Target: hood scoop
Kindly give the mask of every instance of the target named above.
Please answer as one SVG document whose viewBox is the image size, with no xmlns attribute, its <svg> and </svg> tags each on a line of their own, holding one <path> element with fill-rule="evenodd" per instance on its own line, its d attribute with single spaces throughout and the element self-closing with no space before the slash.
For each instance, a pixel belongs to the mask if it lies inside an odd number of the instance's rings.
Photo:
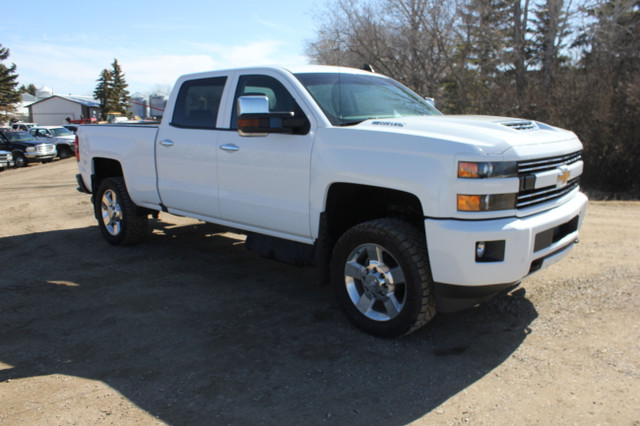
<svg viewBox="0 0 640 426">
<path fill-rule="evenodd" d="M 539 128 L 536 122 L 525 120 L 514 120 L 512 121 L 501 122 L 500 124 L 507 127 L 511 128 L 515 130 L 524 131 L 538 130 Z"/>
</svg>

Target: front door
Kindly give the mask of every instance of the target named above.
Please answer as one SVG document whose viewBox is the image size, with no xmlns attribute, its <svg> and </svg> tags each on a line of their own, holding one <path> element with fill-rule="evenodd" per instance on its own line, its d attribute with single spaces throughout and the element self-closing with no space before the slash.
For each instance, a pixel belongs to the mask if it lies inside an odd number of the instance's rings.
<svg viewBox="0 0 640 426">
<path fill-rule="evenodd" d="M 309 208 L 310 163 L 314 132 L 307 130 L 305 134 L 270 134 L 266 136 L 240 136 L 237 131 L 236 99 L 244 94 L 262 94 L 268 96 L 270 112 L 293 111 L 297 117 L 307 117 L 287 88 L 274 77 L 265 75 L 244 75 L 239 77 L 231 117 L 231 131 L 221 133 L 218 140 L 218 176 L 220 212 L 223 219 L 257 231 L 307 242 L 310 237 Z"/>
</svg>

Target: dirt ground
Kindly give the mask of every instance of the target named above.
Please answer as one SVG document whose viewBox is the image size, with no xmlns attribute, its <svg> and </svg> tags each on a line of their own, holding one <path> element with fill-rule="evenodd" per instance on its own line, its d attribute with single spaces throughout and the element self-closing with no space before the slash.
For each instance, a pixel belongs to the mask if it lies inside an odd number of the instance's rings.
<svg viewBox="0 0 640 426">
<path fill-rule="evenodd" d="M 79 424 L 218 424 L 455 425 L 459 424 L 500 425 L 599 424 L 640 425 L 640 202 L 591 202 L 579 244 L 569 257 L 524 281 L 520 289 L 466 312 L 438 316 L 430 325 L 407 337 L 390 341 L 371 337 L 352 327 L 338 309 L 329 288 L 316 285 L 315 271 L 266 260 L 244 249 L 241 236 L 221 233 L 215 226 L 162 213 L 147 241 L 134 247 L 112 247 L 102 239 L 91 212 L 90 197 L 75 190 L 76 160 L 71 159 L 0 172 L 0 424 Z"/>
</svg>

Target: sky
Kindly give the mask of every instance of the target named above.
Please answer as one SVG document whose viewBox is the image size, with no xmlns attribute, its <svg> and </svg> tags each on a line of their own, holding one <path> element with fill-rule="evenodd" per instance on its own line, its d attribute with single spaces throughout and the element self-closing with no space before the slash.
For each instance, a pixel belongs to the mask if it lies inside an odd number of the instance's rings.
<svg viewBox="0 0 640 426">
<path fill-rule="evenodd" d="M 16 64 L 20 85 L 34 84 L 38 88 L 45 86 L 62 95 L 92 95 L 101 71 L 110 68 L 116 58 L 124 72 L 131 94 L 148 94 L 155 91 L 168 91 L 181 74 L 237 67 L 275 64 L 286 65 L 300 65 L 310 63 L 305 54 L 305 44 L 315 38 L 317 28 L 313 21 L 320 11 L 326 10 L 328 0 L 279 0 L 271 2 L 262 0 L 156 1 L 135 0 L 83 1 L 27 0 L 4 9 L 0 23 L 0 44 L 10 50 L 10 56 L 4 65 Z"/>
</svg>

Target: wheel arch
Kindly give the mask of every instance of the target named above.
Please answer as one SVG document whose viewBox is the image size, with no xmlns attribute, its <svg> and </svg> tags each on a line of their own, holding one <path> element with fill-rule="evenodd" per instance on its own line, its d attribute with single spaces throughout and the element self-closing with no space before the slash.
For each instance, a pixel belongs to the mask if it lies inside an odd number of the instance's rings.
<svg viewBox="0 0 640 426">
<path fill-rule="evenodd" d="M 338 182 L 333 184 L 328 188 L 324 210 L 320 215 L 316 254 L 316 260 L 320 283 L 325 284 L 329 282 L 329 266 L 335 245 L 338 240 L 347 230 L 361 223 L 382 218 L 393 218 L 400 219 L 411 224 L 424 234 L 424 211 L 421 203 L 416 195 L 396 189 L 358 184 Z"/>
<path fill-rule="evenodd" d="M 328 188 L 324 212 L 326 224 L 326 231 L 331 238 L 336 239 L 349 229 L 357 224 L 380 218 L 394 218 L 404 220 L 424 232 L 424 220 L 423 208 L 419 199 L 413 194 L 396 189 L 349 183 L 334 183 Z"/>
<path fill-rule="evenodd" d="M 92 182 L 92 190 L 95 194 L 99 186 L 101 181 L 107 178 L 116 177 L 124 177 L 122 167 L 119 161 L 113 159 L 97 157 L 93 159 L 93 172 L 91 176 Z"/>
</svg>

